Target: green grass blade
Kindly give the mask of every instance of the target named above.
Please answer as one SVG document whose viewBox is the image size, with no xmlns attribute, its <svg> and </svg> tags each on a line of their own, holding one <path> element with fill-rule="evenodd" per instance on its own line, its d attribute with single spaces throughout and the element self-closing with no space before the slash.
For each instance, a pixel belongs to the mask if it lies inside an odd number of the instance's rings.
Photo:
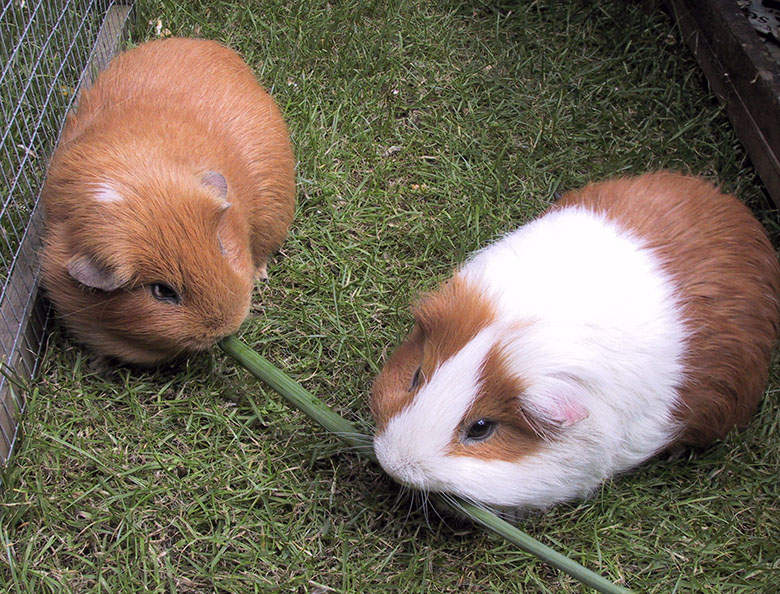
<svg viewBox="0 0 780 594">
<path fill-rule="evenodd" d="M 220 347 L 229 355 L 237 361 L 255 377 L 263 382 L 284 397 L 287 402 L 293 405 L 330 432 L 335 434 L 352 446 L 365 446 L 363 442 L 355 438 L 358 432 L 353 425 L 334 412 L 287 375 L 234 336 L 230 336 L 219 343 Z"/>
<path fill-rule="evenodd" d="M 353 425 L 334 412 L 287 375 L 233 335 L 219 342 L 220 347 L 254 376 L 280 394 L 288 402 L 303 412 L 313 420 L 351 445 L 366 445 L 354 437 L 359 433 Z M 500 535 L 520 548 L 570 575 L 582 583 L 606 594 L 625 594 L 631 591 L 614 583 L 539 542 L 489 511 L 462 500 L 457 500 L 458 507 L 473 520 Z M 375 460 L 372 451 L 364 454 Z"/>
</svg>

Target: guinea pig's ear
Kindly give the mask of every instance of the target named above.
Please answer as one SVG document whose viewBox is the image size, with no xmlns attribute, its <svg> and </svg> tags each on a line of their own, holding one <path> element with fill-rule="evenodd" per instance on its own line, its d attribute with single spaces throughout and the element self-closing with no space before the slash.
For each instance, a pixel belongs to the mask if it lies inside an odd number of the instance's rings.
<svg viewBox="0 0 780 594">
<path fill-rule="evenodd" d="M 92 257 L 84 255 L 75 255 L 67 263 L 67 269 L 70 276 L 79 283 L 88 287 L 104 291 L 112 291 L 117 289 L 127 283 L 114 270 L 95 261 Z"/>
<path fill-rule="evenodd" d="M 589 412 L 582 402 L 586 390 L 573 380 L 564 379 L 548 380 L 543 388 L 534 390 L 533 398 L 527 404 L 542 421 L 554 427 L 562 428 L 571 426 L 583 420 L 589 416 Z"/>
<path fill-rule="evenodd" d="M 227 200 L 228 187 L 226 179 L 221 173 L 214 171 L 206 171 L 201 178 L 201 183 L 213 192 L 218 199 L 223 203 L 221 210 L 226 210 L 231 205 Z"/>
</svg>

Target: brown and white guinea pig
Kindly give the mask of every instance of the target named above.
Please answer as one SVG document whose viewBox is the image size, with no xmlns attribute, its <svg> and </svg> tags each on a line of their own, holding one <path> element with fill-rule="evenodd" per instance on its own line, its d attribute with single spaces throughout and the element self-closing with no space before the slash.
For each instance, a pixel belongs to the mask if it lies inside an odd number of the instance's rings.
<svg viewBox="0 0 780 594">
<path fill-rule="evenodd" d="M 68 116 L 62 139 L 51 161 L 43 194 L 46 228 L 42 257 L 43 285 L 70 332 L 98 354 L 140 364 L 152 364 L 206 348 L 235 331 L 247 316 L 255 277 L 265 278 L 267 259 L 286 237 L 294 210 L 294 160 L 288 132 L 278 108 L 237 53 L 213 41 L 171 38 L 148 42 L 118 56 L 79 99 L 77 109 Z"/>
<path fill-rule="evenodd" d="M 373 448 L 383 468 L 403 485 L 452 494 L 501 508 L 540 508 L 589 494 L 606 478 L 631 468 L 666 449 L 706 445 L 747 422 L 763 394 L 778 331 L 780 275 L 776 254 L 761 226 L 742 203 L 702 180 L 670 173 L 657 173 L 594 184 L 568 193 L 540 217 L 476 253 L 436 291 L 423 297 L 414 309 L 415 327 L 386 363 L 373 386 L 371 409 L 377 425 Z"/>
</svg>

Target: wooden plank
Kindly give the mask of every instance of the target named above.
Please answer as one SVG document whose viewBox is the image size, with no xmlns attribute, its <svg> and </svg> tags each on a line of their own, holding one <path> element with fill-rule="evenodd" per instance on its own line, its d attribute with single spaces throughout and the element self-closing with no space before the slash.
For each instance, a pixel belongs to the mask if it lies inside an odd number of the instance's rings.
<svg viewBox="0 0 780 594">
<path fill-rule="evenodd" d="M 46 324 L 46 318 L 38 319 L 44 307 L 38 294 L 37 276 L 39 270 L 37 255 L 40 244 L 40 230 L 43 224 L 41 210 L 37 207 L 33 212 L 25 230 L 24 237 L 14 257 L 13 266 L 0 303 L 0 351 L 2 358 L 2 375 L 0 379 L 0 464 L 6 462 L 15 443 L 18 418 L 24 410 L 23 392 L 15 382 L 28 379 L 34 374 Z"/>
<path fill-rule="evenodd" d="M 124 25 L 130 17 L 132 9 L 132 5 L 119 3 L 110 7 L 102 24 L 96 40 L 89 65 L 84 72 L 80 84 L 80 88 L 90 88 L 98 74 L 104 70 L 116 54 L 120 51 L 121 45 L 126 33 Z"/>
<path fill-rule="evenodd" d="M 774 202 L 780 207 L 780 68 L 773 60 L 742 12 L 732 0 L 669 0 L 684 40 L 693 53 L 719 100 L 723 102 L 728 116 Z"/>
</svg>

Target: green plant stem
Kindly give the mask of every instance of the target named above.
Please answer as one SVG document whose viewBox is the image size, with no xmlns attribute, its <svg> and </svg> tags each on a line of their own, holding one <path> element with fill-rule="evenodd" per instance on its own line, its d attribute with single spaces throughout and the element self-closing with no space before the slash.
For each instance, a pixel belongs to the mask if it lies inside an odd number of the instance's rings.
<svg viewBox="0 0 780 594">
<path fill-rule="evenodd" d="M 330 432 L 336 435 L 351 446 L 362 446 L 366 445 L 358 438 L 359 433 L 354 426 L 333 411 L 291 378 L 234 336 L 229 336 L 219 343 L 220 348 L 250 372 L 254 377 L 263 382 L 280 394 L 283 398 Z M 473 520 L 500 535 L 523 550 L 534 555 L 543 561 L 565 572 L 584 584 L 606 594 L 627 594 L 629 590 L 610 581 L 541 543 L 489 511 L 466 501 L 457 499 L 458 507 Z M 371 460 L 376 460 L 372 452 L 364 452 Z"/>
</svg>

